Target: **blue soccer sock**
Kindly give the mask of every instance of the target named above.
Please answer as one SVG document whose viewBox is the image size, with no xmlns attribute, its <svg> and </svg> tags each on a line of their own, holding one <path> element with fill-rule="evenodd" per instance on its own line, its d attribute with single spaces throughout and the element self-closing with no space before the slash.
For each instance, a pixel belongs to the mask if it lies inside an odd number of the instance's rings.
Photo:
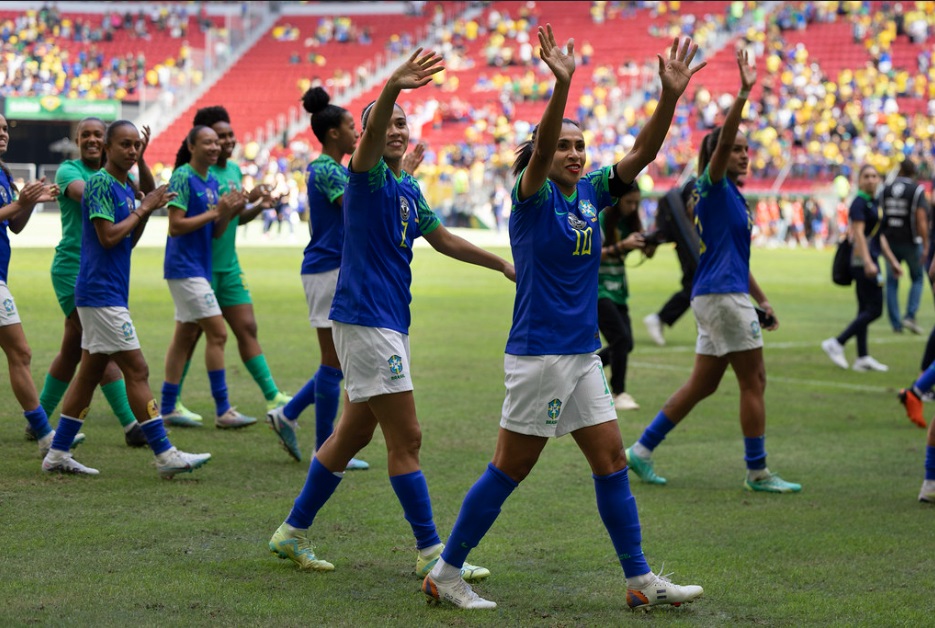
<svg viewBox="0 0 935 628">
<path fill-rule="evenodd" d="M 460 569 L 463 565 L 470 551 L 476 547 L 500 514 L 502 505 L 518 485 L 514 480 L 490 463 L 485 471 L 467 493 L 445 548 L 441 554 L 445 563 Z"/>
<path fill-rule="evenodd" d="M 626 577 L 630 578 L 649 573 L 651 569 L 645 559 L 641 546 L 641 528 L 635 499 L 631 493 L 628 476 L 628 468 L 606 476 L 593 475 L 598 511 L 610 537 Z"/>
<path fill-rule="evenodd" d="M 164 416 L 174 412 L 180 392 L 181 384 L 173 384 L 166 381 L 162 385 L 161 397 L 160 414 Z"/>
<path fill-rule="evenodd" d="M 152 451 L 156 456 L 171 449 L 172 445 L 168 437 L 164 425 L 162 417 L 158 417 L 139 424 Z"/>
<path fill-rule="evenodd" d="M 409 522 L 416 540 L 417 549 L 428 547 L 441 543 L 433 518 L 431 503 L 425 478 L 421 470 L 409 473 L 390 477 L 390 482 L 404 511 L 405 518 Z"/>
<path fill-rule="evenodd" d="M 752 470 L 761 470 L 766 468 L 765 434 L 764 436 L 754 437 L 750 438 L 744 437 L 745 459 L 747 469 Z"/>
<path fill-rule="evenodd" d="M 62 414 L 55 432 L 50 448 L 56 450 L 63 452 L 69 452 L 75 437 L 80 430 L 83 424 L 83 420 L 67 416 Z"/>
<path fill-rule="evenodd" d="M 320 463 L 317 458 L 313 458 L 309 468 L 305 484 L 296 499 L 293 507 L 285 522 L 294 528 L 305 529 L 309 528 L 321 507 L 325 504 L 334 492 L 343 477 L 343 473 L 333 473 Z"/>
<path fill-rule="evenodd" d="M 925 480 L 935 480 L 935 446 L 926 446 L 925 473 Z"/>
<path fill-rule="evenodd" d="M 929 392 L 935 384 L 935 363 L 933 363 L 921 374 L 914 384 L 914 388 L 920 393 Z"/>
<path fill-rule="evenodd" d="M 216 405 L 216 415 L 221 416 L 227 412 L 231 407 L 228 398 L 228 389 L 226 383 L 226 373 L 225 368 L 213 371 L 209 371 L 208 374 L 210 383 L 211 393 Z"/>
<path fill-rule="evenodd" d="M 677 426 L 661 410 L 639 438 L 639 443 L 651 451 L 655 449 L 666 437 L 669 432 Z"/>
<path fill-rule="evenodd" d="M 332 433 L 340 398 L 340 383 L 343 378 L 343 371 L 322 364 L 315 375 L 316 421 L 316 449 L 320 448 Z"/>
<path fill-rule="evenodd" d="M 25 417 L 35 434 L 37 439 L 41 439 L 50 433 L 52 429 L 45 411 L 41 405 L 33 410 L 24 412 Z"/>
<path fill-rule="evenodd" d="M 316 381 L 314 375 L 293 397 L 283 408 L 283 413 L 286 418 L 295 421 L 305 409 L 310 405 L 314 404 L 316 392 Z"/>
</svg>

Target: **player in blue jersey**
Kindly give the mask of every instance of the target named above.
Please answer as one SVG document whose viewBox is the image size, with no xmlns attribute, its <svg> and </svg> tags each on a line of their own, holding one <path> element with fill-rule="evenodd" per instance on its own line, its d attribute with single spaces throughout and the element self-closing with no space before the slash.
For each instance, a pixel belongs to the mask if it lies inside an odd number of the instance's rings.
<svg viewBox="0 0 935 628">
<path fill-rule="evenodd" d="M 64 395 L 81 359 L 81 325 L 74 301 L 75 284 L 78 275 L 82 233 L 81 200 L 87 180 L 103 166 L 103 146 L 106 124 L 98 118 L 90 117 L 79 121 L 76 130 L 76 140 L 80 158 L 63 162 L 56 171 L 56 183 L 60 190 L 58 200 L 61 215 L 62 237 L 55 250 L 51 271 L 52 283 L 60 306 L 65 316 L 64 332 L 60 349 L 50 365 L 40 396 L 40 402 L 48 415 L 52 414 Z M 100 388 L 124 430 L 127 446 L 144 448 L 148 443 L 134 415 L 127 396 L 126 387 L 119 367 L 111 360 L 105 369 L 100 384 Z M 155 188 L 153 176 L 144 159 L 144 154 L 149 138 L 149 128 L 144 126 L 142 130 L 143 145 L 137 162 L 139 174 L 139 190 L 146 194 Z"/>
<path fill-rule="evenodd" d="M 748 144 L 744 135 L 738 132 L 744 106 L 756 79 L 756 69 L 749 61 L 746 51 L 737 51 L 742 89 L 731 106 L 723 126 L 705 136 L 699 154 L 695 220 L 701 243 L 701 253 L 692 291 L 692 307 L 698 329 L 694 367 L 688 381 L 672 395 L 636 443 L 627 452 L 630 468 L 645 482 L 664 485 L 667 481 L 655 473 L 651 453 L 673 428 L 686 417 L 696 404 L 716 391 L 728 366 L 733 368 L 740 390 L 740 420 L 744 441 L 747 471 L 743 486 L 748 490 L 775 493 L 799 492 L 802 485 L 785 481 L 767 468 L 765 442 L 765 391 L 766 379 L 761 326 L 771 331 L 778 327 L 778 322 L 765 294 L 752 275 L 749 264 L 752 218 L 737 184 L 748 171 Z M 762 324 L 750 299 L 751 295 L 763 310 Z"/>
<path fill-rule="evenodd" d="M 96 476 L 99 472 L 76 461 L 68 451 L 68 447 L 87 415 L 94 392 L 109 362 L 113 360 L 123 373 L 131 407 L 154 454 L 159 475 L 166 478 L 198 468 L 210 460 L 210 454 L 189 454 L 174 448 L 168 438 L 148 383 L 149 372 L 128 309 L 131 256 L 132 250 L 142 234 L 149 215 L 174 197 L 164 186 L 149 192 L 137 208 L 135 191 L 128 181 L 129 171 L 137 162 L 144 144 L 137 129 L 130 121 L 122 120 L 111 124 L 106 131 L 103 144 L 107 158 L 105 167 L 89 178 L 82 197 L 82 234 L 80 266 L 75 288 L 75 303 L 82 326 L 82 354 L 79 370 L 65 395 L 58 427 L 42 464 L 43 470 Z"/>
<path fill-rule="evenodd" d="M 210 283 L 212 276 L 212 240 L 222 236 L 232 217 L 245 208 L 245 198 L 240 190 L 231 190 L 220 196 L 218 180 L 208 170 L 217 162 L 220 151 L 217 133 L 208 126 L 196 126 L 189 132 L 176 157 L 175 167 L 168 188 L 177 195 L 169 204 L 169 235 L 167 239 L 164 272 L 175 306 L 176 327 L 165 358 L 165 380 L 162 388 L 161 411 L 165 414 L 175 411 L 180 381 L 189 350 L 202 330 L 206 337 L 205 360 L 215 407 L 215 426 L 222 429 L 241 428 L 255 423 L 257 419 L 240 414 L 229 402 L 224 362 L 224 348 L 227 337 L 226 326 L 216 297 Z"/>
<path fill-rule="evenodd" d="M 303 96 L 303 106 L 311 115 L 310 123 L 313 132 L 322 145 L 322 154 L 308 166 L 307 189 L 309 204 L 310 241 L 304 252 L 301 274 L 308 305 L 310 324 L 316 329 L 320 352 L 320 364 L 315 374 L 285 406 L 273 409 L 267 415 L 267 421 L 279 438 L 284 449 L 297 461 L 301 461 L 301 453 L 296 436 L 297 420 L 302 411 L 314 402 L 316 408 L 315 429 L 316 451 L 332 433 L 340 398 L 340 384 L 343 374 L 334 344 L 329 316 L 341 261 L 341 254 L 344 238 L 343 198 L 348 177 L 347 170 L 342 164 L 343 158 L 354 151 L 359 135 L 352 115 L 346 110 L 330 103 L 330 97 L 320 86 L 308 90 Z M 370 467 L 365 461 L 351 458 L 347 470 L 364 470 Z"/>
<path fill-rule="evenodd" d="M 308 529 L 339 483 L 350 460 L 370 441 L 378 425 L 387 443 L 389 479 L 415 536 L 418 553 L 415 571 L 424 576 L 441 553 L 442 545 L 435 526 L 428 489 L 419 464 L 421 429 L 416 416 L 409 362 L 410 289 L 413 241 L 421 235 L 439 252 L 459 260 L 496 270 L 511 278 L 515 275 L 512 264 L 471 244 L 448 231 L 429 208 L 416 180 L 400 168 L 410 138 L 406 115 L 395 102 L 401 90 L 422 87 L 443 67 L 439 55 L 419 49 L 392 73 L 376 101 L 364 109 L 361 121 L 362 131 L 359 145 L 351 158 L 343 202 L 345 238 L 342 247 L 341 264 L 330 315 L 337 357 L 347 379 L 343 412 L 335 430 L 313 457 L 305 484 L 285 522 L 276 530 L 268 545 L 271 552 L 308 570 L 333 570 L 333 565 L 315 556 L 308 537 Z M 476 580 L 490 575 L 485 568 L 465 565 L 465 577 Z"/>
<path fill-rule="evenodd" d="M 705 65 L 689 66 L 698 48 L 688 39 L 674 41 L 667 60 L 659 55 L 659 75 L 663 86 L 657 109 L 639 134 L 631 151 L 619 163 L 583 175 L 586 159 L 584 136 L 576 121 L 562 119 L 575 66 L 573 41 L 564 50 L 556 44 L 551 25 L 539 28 L 540 56 L 555 75 L 555 87 L 531 139 L 520 146 L 512 170 L 518 176 L 511 195 L 510 240 L 518 278 L 513 320 L 504 359 L 506 392 L 495 454 L 491 463 L 467 494 L 440 560 L 423 582 L 422 591 L 433 601 L 444 601 L 466 609 L 492 609 L 497 604 L 479 597 L 459 575 L 461 564 L 494 523 L 506 499 L 533 468 L 549 439 L 570 433 L 591 466 L 599 512 L 624 571 L 627 584 L 626 603 L 632 608 L 689 602 L 703 594 L 702 587 L 677 585 L 651 571 L 641 550 L 641 530 L 635 500 L 630 491 L 625 454 L 612 397 L 599 358 L 593 353 L 600 345 L 598 334 L 597 281 L 602 249 L 598 213 L 634 187 L 633 180 L 655 158 L 667 132 L 679 98 L 693 74 Z"/>
<path fill-rule="evenodd" d="M 263 394 L 268 408 L 279 407 L 292 398 L 278 390 L 258 339 L 258 328 L 250 292 L 236 252 L 236 228 L 253 220 L 265 209 L 274 204 L 266 185 L 256 185 L 247 196 L 248 205 L 240 212 L 232 217 L 223 235 L 212 240 L 212 275 L 211 284 L 223 316 L 235 336 L 241 359 Z M 228 113 L 222 105 L 198 109 L 192 124 L 210 126 L 218 135 L 220 150 L 217 163 L 210 166 L 209 171 L 218 181 L 220 195 L 226 194 L 230 190 L 243 190 L 241 168 L 232 157 L 236 142 Z M 167 423 L 182 426 L 201 426 L 202 417 L 184 407 L 181 402 L 181 389 L 190 366 L 196 342 L 190 347 L 179 384 L 179 393 L 174 411 L 164 417 Z"/>
</svg>

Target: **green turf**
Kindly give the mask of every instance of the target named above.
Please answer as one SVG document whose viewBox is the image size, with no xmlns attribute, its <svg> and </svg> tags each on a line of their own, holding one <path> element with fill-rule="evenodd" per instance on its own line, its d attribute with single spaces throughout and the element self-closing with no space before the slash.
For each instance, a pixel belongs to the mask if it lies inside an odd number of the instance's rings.
<svg viewBox="0 0 935 628">
<path fill-rule="evenodd" d="M 843 328 L 855 311 L 853 291 L 830 283 L 831 251 L 754 251 L 754 268 L 781 321 L 781 330 L 766 336 L 769 467 L 804 485 L 801 495 L 755 495 L 742 490 L 743 452 L 737 416 L 738 391 L 732 375 L 656 450 L 656 469 L 670 481 L 664 488 L 633 483 L 643 525 L 644 549 L 653 568 L 675 572 L 674 581 L 704 585 L 706 596 L 696 604 L 635 615 L 625 612 L 623 575 L 596 512 L 590 471 L 570 437 L 552 442 L 470 561 L 490 568 L 494 575 L 477 590 L 500 605 L 494 612 L 468 613 L 425 605 L 415 574 L 412 536 L 386 478 L 386 452 L 380 435 L 361 454 L 373 469 L 348 475 L 311 532 L 319 555 L 337 566 L 331 574 L 304 574 L 269 554 L 265 545 L 304 482 L 306 465 L 292 463 L 263 424 L 238 432 L 174 429 L 170 436 L 181 449 L 212 452 L 212 463 L 192 476 L 159 481 L 149 452 L 129 449 L 101 394 L 97 394 L 78 459 L 101 470 L 99 478 L 44 476 L 34 444 L 22 439 L 23 421 L 7 384 L 0 386 L 3 413 L 0 447 L 0 625 L 304 626 L 309 625 L 491 625 L 605 626 L 615 624 L 820 626 L 833 625 L 917 626 L 931 623 L 935 609 L 931 543 L 935 509 L 915 501 L 923 472 L 924 433 L 905 419 L 894 392 L 915 378 L 925 337 L 893 334 L 882 320 L 871 328 L 871 354 L 891 367 L 888 373 L 857 373 L 833 367 L 817 344 Z M 441 535 L 446 537 L 465 493 L 493 454 L 502 399 L 502 354 L 512 312 L 512 285 L 492 272 L 454 263 L 428 249 L 418 249 L 413 270 L 412 366 L 424 438 L 422 458 Z M 679 285 L 675 255 L 664 249 L 657 259 L 629 270 L 636 344 L 627 387 L 643 409 L 619 415 L 624 439 L 630 444 L 691 369 L 694 327 L 690 314 L 667 333 L 668 347 L 652 346 L 640 321 Z M 309 327 L 299 275 L 299 248 L 243 249 L 241 257 L 256 304 L 261 339 L 277 384 L 295 392 L 317 366 L 317 344 Z M 61 317 L 48 278 L 50 250 L 16 249 L 9 280 L 33 349 L 33 377 L 40 383 L 60 341 Z M 158 392 L 173 314 L 158 248 L 136 252 L 130 306 L 151 371 L 151 386 Z M 244 413 L 263 416 L 264 399 L 238 358 L 232 336 L 226 352 L 232 400 Z M 208 416 L 212 408 L 200 350 L 185 388 L 185 405 Z M 300 442 L 307 453 L 314 438 L 313 415 L 303 415 Z M 926 295 L 919 323 L 933 324 L 931 296 Z"/>
</svg>

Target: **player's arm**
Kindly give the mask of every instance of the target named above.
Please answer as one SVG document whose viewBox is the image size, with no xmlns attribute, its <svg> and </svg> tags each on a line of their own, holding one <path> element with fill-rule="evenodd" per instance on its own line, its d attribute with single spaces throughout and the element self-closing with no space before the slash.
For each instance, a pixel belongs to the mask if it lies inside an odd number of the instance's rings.
<svg viewBox="0 0 935 628">
<path fill-rule="evenodd" d="M 761 308 L 770 316 L 773 318 L 773 324 L 765 329 L 772 331 L 779 327 L 779 322 L 777 317 L 765 294 L 755 279 L 751 270 L 749 276 L 749 280 L 750 294 Z"/>
<path fill-rule="evenodd" d="M 849 227 L 851 234 L 851 239 L 855 253 L 864 261 L 864 273 L 869 278 L 875 278 L 879 271 L 879 269 L 869 253 L 869 247 L 864 233 L 865 221 L 851 220 Z"/>
<path fill-rule="evenodd" d="M 135 247 L 143 232 L 145 224 L 152 212 L 161 207 L 174 198 L 174 194 L 168 192 L 167 186 L 164 185 L 146 195 L 138 207 L 128 214 L 127 218 L 115 223 L 112 219 L 112 211 L 105 212 L 94 206 L 89 207 L 89 214 L 100 244 L 106 249 L 112 248 L 132 234 L 132 243 Z"/>
<path fill-rule="evenodd" d="M 0 221 L 9 220 L 9 230 L 18 234 L 24 229 L 30 219 L 36 204 L 46 202 L 54 202 L 60 190 L 56 184 L 46 184 L 44 177 L 38 180 L 27 183 L 19 193 L 17 199 L 7 205 L 0 208 Z"/>
<path fill-rule="evenodd" d="M 438 225 L 436 229 L 424 235 L 427 242 L 437 251 L 456 260 L 480 266 L 503 273 L 510 281 L 515 281 L 515 269 L 513 264 L 502 258 L 472 244 L 463 238 L 453 234 L 442 225 Z"/>
<path fill-rule="evenodd" d="M 151 134 L 149 126 L 143 125 L 141 133 L 141 146 L 139 156 L 137 161 L 139 178 L 139 191 L 145 195 L 148 194 L 156 189 L 155 179 L 150 168 L 144 159 L 145 151 L 149 143 Z"/>
</svg>

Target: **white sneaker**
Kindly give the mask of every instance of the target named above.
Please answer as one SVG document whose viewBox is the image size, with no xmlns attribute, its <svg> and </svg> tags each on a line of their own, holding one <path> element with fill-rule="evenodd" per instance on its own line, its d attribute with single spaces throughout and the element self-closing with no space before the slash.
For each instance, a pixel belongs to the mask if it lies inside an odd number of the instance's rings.
<svg viewBox="0 0 935 628">
<path fill-rule="evenodd" d="M 920 502 L 935 503 L 935 480 L 925 480 L 921 488 L 918 498 Z"/>
<path fill-rule="evenodd" d="M 826 354 L 831 360 L 836 365 L 843 369 L 848 369 L 849 365 L 844 353 L 844 347 L 838 342 L 836 338 L 830 338 L 821 342 L 821 347 Z"/>
<path fill-rule="evenodd" d="M 901 323 L 903 328 L 907 329 L 914 334 L 918 335 L 923 333 L 923 329 L 918 325 L 914 319 L 904 318 Z"/>
<path fill-rule="evenodd" d="M 652 606 L 667 604 L 679 606 L 683 603 L 689 603 L 703 595 L 703 588 L 696 585 L 683 586 L 672 583 L 667 576 L 659 574 L 650 574 L 653 580 L 640 589 L 628 588 L 626 596 L 628 606 L 632 609 L 648 610 Z"/>
<path fill-rule="evenodd" d="M 159 475 L 166 479 L 172 479 L 177 473 L 187 473 L 199 468 L 208 462 L 212 455 L 208 453 L 200 454 L 192 454 L 181 451 L 174 447 L 160 454 L 156 455 L 156 464 Z"/>
<path fill-rule="evenodd" d="M 44 437 L 41 439 L 37 439 L 40 455 L 44 457 L 47 455 L 50 450 L 52 441 L 55 435 L 55 430 L 53 429 Z M 85 433 L 77 433 L 74 438 L 71 445 L 72 450 L 85 441 Z"/>
<path fill-rule="evenodd" d="M 858 358 L 853 365 L 853 370 L 861 372 L 867 372 L 871 371 L 886 372 L 888 371 L 888 366 L 880 363 L 870 356 L 866 355 Z"/>
<path fill-rule="evenodd" d="M 654 313 L 644 317 L 643 321 L 646 327 L 649 336 L 658 346 L 665 346 L 665 341 L 662 329 L 662 323 L 658 315 Z"/>
<path fill-rule="evenodd" d="M 99 475 L 99 470 L 88 467 L 74 460 L 70 452 L 61 452 L 57 450 L 50 450 L 45 456 L 42 463 L 42 469 L 46 472 L 54 472 L 84 475 Z"/>
<path fill-rule="evenodd" d="M 495 602 L 484 599 L 477 595 L 466 581 L 459 577 L 452 581 L 448 582 L 434 579 L 430 574 L 423 579 L 422 590 L 427 597 L 429 602 L 439 604 L 443 602 L 448 602 L 459 608 L 471 610 L 488 609 L 494 609 L 498 606 Z"/>
<path fill-rule="evenodd" d="M 621 411 L 636 410 L 641 408 L 629 393 L 624 392 L 614 397 L 614 405 L 616 410 Z"/>
</svg>

